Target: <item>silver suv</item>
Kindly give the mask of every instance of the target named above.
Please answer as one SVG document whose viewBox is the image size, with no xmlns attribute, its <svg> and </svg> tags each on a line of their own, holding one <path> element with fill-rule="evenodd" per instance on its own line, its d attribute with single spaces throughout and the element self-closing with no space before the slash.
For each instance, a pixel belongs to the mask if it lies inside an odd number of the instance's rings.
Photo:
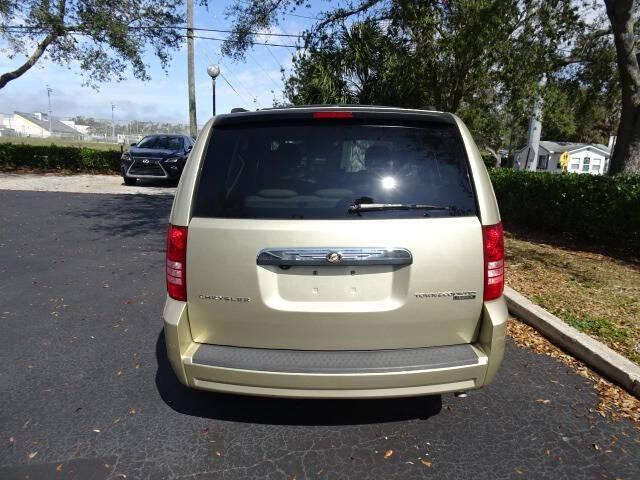
<svg viewBox="0 0 640 480">
<path fill-rule="evenodd" d="M 355 398 L 362 397 L 395 397 L 463 391 L 484 386 L 493 379 L 503 357 L 507 311 L 503 297 L 504 273 L 503 233 L 494 193 L 481 156 L 467 128 L 455 115 L 439 112 L 378 107 L 319 106 L 265 110 L 216 116 L 204 127 L 185 167 L 173 204 L 167 242 L 167 297 L 164 311 L 165 335 L 168 357 L 179 380 L 187 386 L 206 390 L 266 396 Z"/>
</svg>

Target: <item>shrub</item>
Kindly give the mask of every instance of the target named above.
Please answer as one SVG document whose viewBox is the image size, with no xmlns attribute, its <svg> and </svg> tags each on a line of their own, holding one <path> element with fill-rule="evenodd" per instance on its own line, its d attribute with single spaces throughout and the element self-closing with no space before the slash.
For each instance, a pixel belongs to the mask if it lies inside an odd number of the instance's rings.
<svg viewBox="0 0 640 480">
<path fill-rule="evenodd" d="M 496 165 L 496 159 L 493 155 L 489 154 L 482 154 L 482 159 L 484 164 L 487 169 L 488 170 L 492 170 Z"/>
<path fill-rule="evenodd" d="M 543 172 L 527 172 L 508 169 L 493 169 L 490 174 L 498 201 L 502 217 L 506 224 L 545 233 L 569 235 L 576 240 L 603 245 L 636 249 L 640 249 L 640 175 L 604 176 L 572 173 L 558 174 Z"/>
<path fill-rule="evenodd" d="M 120 167 L 120 153 L 116 151 L 106 151 L 82 147 L 74 147 L 51 145 L 47 146 L 5 143 L 0 143 L 0 170 L 13 170 L 19 168 L 23 168 L 43 170 L 65 170 L 95 172 L 118 172 Z"/>
</svg>

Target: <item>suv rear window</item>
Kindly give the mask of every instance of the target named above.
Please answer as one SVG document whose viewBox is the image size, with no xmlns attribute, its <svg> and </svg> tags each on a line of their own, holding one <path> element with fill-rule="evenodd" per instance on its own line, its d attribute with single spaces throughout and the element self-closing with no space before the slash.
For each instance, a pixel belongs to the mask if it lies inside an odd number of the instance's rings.
<svg viewBox="0 0 640 480">
<path fill-rule="evenodd" d="M 467 167 L 466 157 L 456 126 L 448 124 L 429 123 L 394 125 L 349 121 L 298 121 L 214 127 L 212 132 L 198 185 L 194 215 L 200 217 L 273 219 L 350 219 L 411 218 L 476 215 L 476 206 Z M 349 206 L 371 204 L 402 204 L 442 206 L 443 210 L 423 209 L 372 209 L 355 214 Z"/>
</svg>

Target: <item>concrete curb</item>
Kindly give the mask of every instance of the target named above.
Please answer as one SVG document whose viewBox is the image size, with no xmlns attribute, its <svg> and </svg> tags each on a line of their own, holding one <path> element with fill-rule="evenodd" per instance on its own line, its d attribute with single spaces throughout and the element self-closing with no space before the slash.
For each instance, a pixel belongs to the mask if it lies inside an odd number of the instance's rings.
<svg viewBox="0 0 640 480">
<path fill-rule="evenodd" d="M 611 381 L 617 384 L 638 398 L 640 398 L 640 367 L 600 342 L 580 332 L 509 287 L 505 287 L 504 295 L 510 312 L 537 330 L 553 343 L 574 356 Z"/>
</svg>

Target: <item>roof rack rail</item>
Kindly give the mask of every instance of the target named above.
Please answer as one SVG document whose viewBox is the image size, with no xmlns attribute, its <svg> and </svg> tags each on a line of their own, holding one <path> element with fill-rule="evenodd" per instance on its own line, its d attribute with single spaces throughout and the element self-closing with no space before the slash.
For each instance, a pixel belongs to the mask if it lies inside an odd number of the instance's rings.
<svg viewBox="0 0 640 480">
<path fill-rule="evenodd" d="M 241 107 L 235 107 L 231 109 L 230 113 L 236 113 L 246 112 L 250 111 L 246 109 Z"/>
</svg>

